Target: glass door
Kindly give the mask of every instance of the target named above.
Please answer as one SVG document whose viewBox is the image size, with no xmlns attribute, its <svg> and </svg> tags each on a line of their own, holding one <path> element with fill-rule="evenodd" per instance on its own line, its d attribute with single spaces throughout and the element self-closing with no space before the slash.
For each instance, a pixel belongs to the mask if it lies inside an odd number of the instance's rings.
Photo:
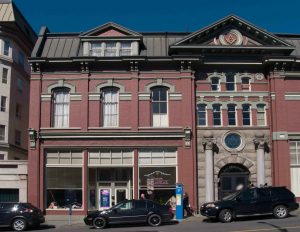
<svg viewBox="0 0 300 232">
<path fill-rule="evenodd" d="M 127 199 L 128 199 L 128 189 L 126 188 L 116 188 L 115 191 L 115 199 L 116 203 L 115 201 L 116 204 Z"/>
</svg>

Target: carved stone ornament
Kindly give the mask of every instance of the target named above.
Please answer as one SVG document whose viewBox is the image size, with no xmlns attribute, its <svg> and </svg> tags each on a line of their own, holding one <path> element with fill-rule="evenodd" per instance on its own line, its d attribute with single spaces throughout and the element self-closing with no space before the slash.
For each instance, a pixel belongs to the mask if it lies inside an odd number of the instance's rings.
<svg viewBox="0 0 300 232">
<path fill-rule="evenodd" d="M 243 41 L 243 37 L 241 33 L 238 30 L 232 29 L 220 35 L 218 39 L 216 37 L 214 40 L 214 44 L 217 45 L 242 45 Z"/>
<path fill-rule="evenodd" d="M 259 80 L 263 80 L 264 78 L 264 74 L 262 73 L 256 73 L 255 76 L 256 79 Z"/>
</svg>

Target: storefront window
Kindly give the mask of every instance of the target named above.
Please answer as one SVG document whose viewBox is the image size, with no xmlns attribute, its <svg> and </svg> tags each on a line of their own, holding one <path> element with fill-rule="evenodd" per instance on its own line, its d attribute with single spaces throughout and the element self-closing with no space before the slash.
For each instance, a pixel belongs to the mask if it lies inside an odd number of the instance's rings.
<svg viewBox="0 0 300 232">
<path fill-rule="evenodd" d="M 82 208 L 82 168 L 78 168 L 54 167 L 47 167 L 47 209 L 62 209 L 67 208 L 71 205 L 73 209 L 78 209 Z"/>
<path fill-rule="evenodd" d="M 176 177 L 176 167 L 139 167 L 139 185 L 140 189 L 139 194 L 144 193 L 148 199 L 154 200 L 162 204 L 166 203 L 171 196 L 175 195 Z"/>
</svg>

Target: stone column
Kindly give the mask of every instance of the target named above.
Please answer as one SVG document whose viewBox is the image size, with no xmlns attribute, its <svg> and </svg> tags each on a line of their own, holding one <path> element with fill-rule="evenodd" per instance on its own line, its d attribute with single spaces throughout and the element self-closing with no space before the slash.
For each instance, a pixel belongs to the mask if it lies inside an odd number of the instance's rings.
<svg viewBox="0 0 300 232">
<path fill-rule="evenodd" d="M 265 151 L 267 144 L 266 138 L 265 138 L 263 134 L 256 135 L 254 141 L 256 151 L 257 159 L 257 186 L 259 187 L 265 184 L 266 183 L 265 178 Z"/>
<path fill-rule="evenodd" d="M 205 136 L 204 139 L 203 144 L 205 152 L 205 170 L 206 190 L 206 202 L 210 202 L 214 201 L 214 157 L 213 153 L 214 143 L 214 139 L 212 135 L 208 135 L 210 136 Z"/>
</svg>

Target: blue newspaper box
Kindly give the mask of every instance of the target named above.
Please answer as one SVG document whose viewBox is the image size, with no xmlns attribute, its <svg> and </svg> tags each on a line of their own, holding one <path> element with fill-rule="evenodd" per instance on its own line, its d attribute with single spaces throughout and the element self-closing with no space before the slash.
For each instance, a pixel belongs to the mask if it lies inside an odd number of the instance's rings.
<svg viewBox="0 0 300 232">
<path fill-rule="evenodd" d="M 176 219 L 178 220 L 182 220 L 183 218 L 183 184 L 181 183 L 177 183 L 176 186 Z"/>
</svg>

